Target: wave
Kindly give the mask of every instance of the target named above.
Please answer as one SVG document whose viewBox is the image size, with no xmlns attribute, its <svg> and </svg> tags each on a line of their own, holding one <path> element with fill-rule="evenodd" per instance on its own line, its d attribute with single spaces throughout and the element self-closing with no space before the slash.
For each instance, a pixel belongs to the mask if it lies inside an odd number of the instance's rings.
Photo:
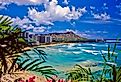
<svg viewBox="0 0 121 82">
<path fill-rule="evenodd" d="M 81 49 L 82 51 L 93 54 L 93 55 L 97 55 L 100 54 L 100 51 L 92 50 Z"/>
<path fill-rule="evenodd" d="M 83 52 L 80 51 L 76 52 L 78 51 L 74 51 L 71 53 L 77 54 L 81 54 Z"/>
<path fill-rule="evenodd" d="M 101 52 L 107 54 L 108 52 L 109 51 L 101 50 Z M 114 52 L 114 54 L 119 54 L 115 52 Z M 111 50 L 110 53 L 113 53 Z"/>
<path fill-rule="evenodd" d="M 61 45 L 61 47 L 67 47 L 67 45 Z"/>
<path fill-rule="evenodd" d="M 58 49 L 59 52 L 65 52 L 61 49 Z"/>
<path fill-rule="evenodd" d="M 96 46 L 101 47 L 107 47 L 109 45 L 105 44 L 95 44 L 87 43 L 82 46 L 87 45 L 98 47 Z"/>
<path fill-rule="evenodd" d="M 82 51 L 93 54 L 93 55 L 97 55 L 102 53 L 101 52 L 104 54 L 108 54 L 108 51 L 102 50 L 101 51 L 97 50 L 91 50 L 81 49 Z M 114 54 L 119 54 L 115 52 L 114 52 Z M 111 50 L 110 53 L 113 53 Z"/>
<path fill-rule="evenodd" d="M 67 47 L 70 48 L 74 47 L 76 44 L 77 43 L 71 43 L 70 45 L 69 43 Z"/>
<path fill-rule="evenodd" d="M 92 49 L 97 49 L 94 47 L 92 47 Z"/>
</svg>

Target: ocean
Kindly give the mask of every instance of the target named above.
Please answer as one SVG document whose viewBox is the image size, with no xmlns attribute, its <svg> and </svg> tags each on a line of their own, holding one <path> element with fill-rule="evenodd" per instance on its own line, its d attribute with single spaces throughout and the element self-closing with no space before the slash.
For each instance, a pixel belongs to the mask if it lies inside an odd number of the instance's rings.
<svg viewBox="0 0 121 82">
<path fill-rule="evenodd" d="M 49 46 L 44 48 L 40 48 L 47 53 L 47 57 L 45 65 L 50 65 L 54 67 L 59 73 L 59 76 L 62 78 L 66 77 L 63 75 L 68 71 L 70 70 L 77 64 L 88 67 L 92 68 L 92 71 L 97 71 L 101 69 L 102 68 L 102 64 L 104 60 L 101 54 L 103 53 L 104 55 L 108 54 L 108 45 L 110 45 L 107 43 L 73 43 L 69 44 L 60 44 L 59 46 L 59 44 L 55 46 Z M 115 52 L 115 53 L 118 57 L 117 62 L 118 65 L 121 65 L 121 54 L 120 49 L 121 51 L 121 46 L 119 45 L 117 45 Z M 110 43 L 111 47 L 111 52 L 109 53 L 113 53 L 112 52 L 114 45 L 115 44 L 111 44 Z"/>
</svg>

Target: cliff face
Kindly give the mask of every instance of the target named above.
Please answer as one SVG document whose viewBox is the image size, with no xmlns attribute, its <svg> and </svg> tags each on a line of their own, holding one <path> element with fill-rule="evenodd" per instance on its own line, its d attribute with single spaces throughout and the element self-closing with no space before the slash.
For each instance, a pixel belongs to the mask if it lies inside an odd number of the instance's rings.
<svg viewBox="0 0 121 82">
<path fill-rule="evenodd" d="M 81 37 L 72 32 L 67 32 L 65 33 L 52 33 L 48 34 L 52 37 L 53 42 L 64 42 L 77 41 L 79 41 L 85 39 Z"/>
</svg>

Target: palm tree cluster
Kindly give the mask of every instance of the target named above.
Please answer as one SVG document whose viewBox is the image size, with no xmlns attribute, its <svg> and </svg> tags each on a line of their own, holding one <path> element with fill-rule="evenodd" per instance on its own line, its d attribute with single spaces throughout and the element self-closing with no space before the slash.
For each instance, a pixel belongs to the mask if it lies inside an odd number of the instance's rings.
<svg viewBox="0 0 121 82">
<path fill-rule="evenodd" d="M 33 71 L 38 72 L 43 75 L 47 77 L 50 77 L 50 75 L 55 75 L 55 69 L 52 68 L 52 66 L 44 66 L 40 64 L 44 64 L 42 63 L 46 62 L 46 53 L 43 51 L 38 47 L 39 48 L 34 48 L 26 50 L 24 50 L 24 48 L 29 47 L 31 47 L 31 44 L 29 43 L 22 37 L 20 35 L 23 31 L 19 28 L 17 27 L 19 26 L 13 26 L 12 23 L 11 19 L 9 17 L 1 16 L 0 19 L 0 77 L 2 77 L 2 75 L 7 74 L 13 74 L 17 71 Z M 31 54 L 32 56 L 29 55 Z M 29 53 L 30 52 L 32 53 Z"/>
</svg>

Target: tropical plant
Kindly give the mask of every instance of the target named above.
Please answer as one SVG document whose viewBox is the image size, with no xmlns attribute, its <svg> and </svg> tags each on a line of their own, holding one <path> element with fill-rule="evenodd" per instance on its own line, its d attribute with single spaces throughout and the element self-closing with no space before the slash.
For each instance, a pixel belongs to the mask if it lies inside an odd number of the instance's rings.
<svg viewBox="0 0 121 82">
<path fill-rule="evenodd" d="M 103 67 L 103 69 L 97 72 L 92 72 L 90 68 L 87 69 L 79 65 L 76 65 L 76 68 L 73 69 L 69 72 L 67 74 L 68 79 L 74 80 L 72 81 L 75 82 L 80 82 L 84 81 L 84 80 L 81 80 L 85 78 L 85 80 L 86 81 L 95 82 L 121 82 L 121 67 L 116 65 L 117 61 L 116 62 L 117 58 L 117 54 L 115 52 L 116 48 L 116 44 L 115 42 L 113 49 L 111 53 L 111 47 L 112 46 L 108 45 L 108 54 L 103 54 L 102 52 L 102 56 L 104 60 Z"/>
<path fill-rule="evenodd" d="M 41 73 L 41 74 L 46 76 L 47 77 L 51 77 L 48 75 L 55 75 L 55 70 L 50 66 L 41 66 L 41 64 L 43 64 L 46 60 L 45 61 L 46 57 L 46 53 L 40 49 L 39 48 L 35 48 L 26 50 L 23 49 L 27 47 L 31 47 L 31 45 L 21 36 L 20 36 L 23 31 L 19 28 L 17 27 L 19 26 L 12 26 L 12 22 L 10 18 L 9 17 L 1 16 L 0 19 L 0 77 L 2 77 L 2 75 L 7 74 L 13 74 L 17 71 L 23 71 L 21 70 L 27 71 L 25 70 L 30 71 L 35 71 Z M 32 57 L 29 55 L 38 56 L 37 58 Z M 28 53 L 31 52 L 33 53 Z"/>
<path fill-rule="evenodd" d="M 116 51 L 116 47 L 117 43 L 115 43 L 111 54 L 111 47 L 112 46 L 108 45 L 108 54 L 106 55 L 105 56 L 102 52 L 102 54 L 104 61 L 104 65 L 103 72 L 100 79 L 100 82 L 102 81 L 103 75 L 106 79 L 106 75 L 110 76 L 108 77 L 110 78 L 105 80 L 107 80 L 111 82 L 121 82 L 121 66 L 117 66 L 117 60 L 116 62 L 118 55 L 114 52 Z"/>
<path fill-rule="evenodd" d="M 90 75 L 90 71 L 89 71 L 81 66 L 76 64 L 74 68 L 65 75 L 67 75 L 67 79 L 70 80 L 70 79 L 74 82 L 88 81 L 90 80 L 90 76 L 88 75 Z M 90 69 L 89 68 L 89 70 L 90 70 Z"/>
</svg>

